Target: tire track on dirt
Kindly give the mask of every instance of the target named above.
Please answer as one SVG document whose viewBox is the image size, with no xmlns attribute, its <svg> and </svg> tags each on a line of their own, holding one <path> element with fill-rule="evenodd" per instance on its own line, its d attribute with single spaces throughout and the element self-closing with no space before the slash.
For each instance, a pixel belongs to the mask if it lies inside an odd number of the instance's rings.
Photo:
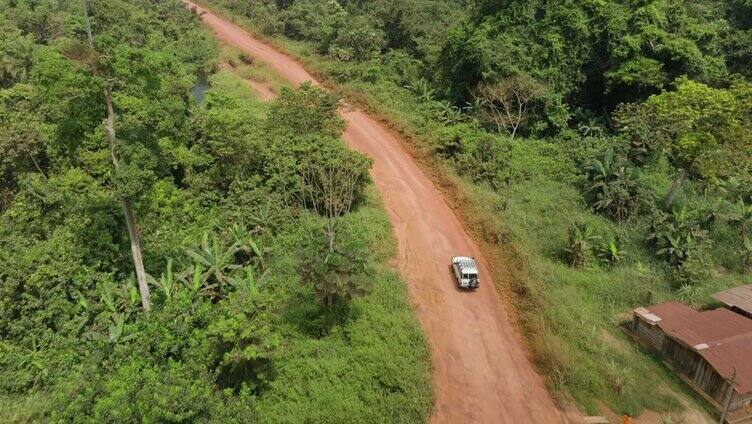
<svg viewBox="0 0 752 424">
<path fill-rule="evenodd" d="M 544 380 L 534 369 L 526 355 L 520 335 L 516 333 L 490 278 L 487 261 L 440 193 L 391 132 L 375 120 L 356 108 L 350 107 L 339 110 L 347 125 L 344 138 L 351 147 L 374 158 L 372 177 L 391 219 L 399 246 L 397 264 L 407 284 L 411 300 L 431 348 L 434 371 L 433 376 L 435 404 L 431 422 L 438 423 L 563 423 L 567 420 L 556 407 L 545 387 Z M 185 5 L 195 9 L 220 40 L 244 50 L 271 67 L 286 79 L 296 85 L 305 82 L 321 85 L 295 60 L 278 51 L 241 28 L 216 16 L 204 8 L 184 0 Z M 462 292 L 457 289 L 449 268 L 450 257 L 469 254 L 477 259 L 481 274 L 481 287 L 473 292 Z"/>
</svg>

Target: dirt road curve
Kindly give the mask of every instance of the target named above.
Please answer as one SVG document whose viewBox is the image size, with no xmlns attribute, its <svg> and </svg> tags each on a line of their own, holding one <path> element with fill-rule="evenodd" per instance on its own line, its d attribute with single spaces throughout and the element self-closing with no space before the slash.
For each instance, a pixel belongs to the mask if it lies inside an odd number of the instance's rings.
<svg viewBox="0 0 752 424">
<path fill-rule="evenodd" d="M 488 278 L 487 263 L 437 189 L 400 145 L 398 140 L 378 122 L 356 109 L 348 109 L 341 112 L 347 123 L 345 138 L 349 145 L 375 159 L 372 176 L 390 216 L 399 245 L 398 264 L 404 278 L 407 282 L 412 302 L 429 341 L 434 363 L 435 409 L 431 422 L 442 423 L 560 423 L 565 421 L 545 389 L 543 380 L 534 370 L 523 351 L 521 338 L 513 330 L 501 301 Z M 197 7 L 205 23 L 213 29 L 219 39 L 247 51 L 279 72 L 283 77 L 296 84 L 307 81 L 316 82 L 299 63 L 272 48 L 237 26 Z M 467 293 L 458 291 L 450 275 L 449 258 L 461 254 L 474 256 L 479 259 L 482 285 L 478 291 Z"/>
</svg>

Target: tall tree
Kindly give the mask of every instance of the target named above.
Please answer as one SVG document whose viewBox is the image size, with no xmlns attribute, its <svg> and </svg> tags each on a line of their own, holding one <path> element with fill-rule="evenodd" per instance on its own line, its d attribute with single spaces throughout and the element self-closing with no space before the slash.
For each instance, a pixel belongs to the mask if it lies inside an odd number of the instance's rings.
<svg viewBox="0 0 752 424">
<path fill-rule="evenodd" d="M 143 263 L 138 226 L 131 202 L 125 195 L 120 198 L 123 210 L 129 235 L 141 300 L 144 310 L 151 311 L 150 294 Z M 103 89 L 103 93 L 106 111 L 105 128 L 109 144 L 112 163 L 116 173 L 120 167 L 120 159 L 118 153 L 118 141 L 115 129 L 115 114 L 112 99 L 112 89 L 106 82 Z M 82 0 L 83 10 L 84 14 L 88 45 L 91 51 L 94 52 L 93 36 L 89 17 L 87 0 Z M 98 72 L 95 60 L 92 63 L 92 71 L 96 76 Z"/>
</svg>

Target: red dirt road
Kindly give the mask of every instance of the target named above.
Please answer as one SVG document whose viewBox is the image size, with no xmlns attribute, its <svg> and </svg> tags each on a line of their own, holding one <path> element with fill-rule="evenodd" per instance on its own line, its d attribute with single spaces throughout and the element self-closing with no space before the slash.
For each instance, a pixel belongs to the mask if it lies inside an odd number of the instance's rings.
<svg viewBox="0 0 752 424">
<path fill-rule="evenodd" d="M 490 277 L 487 263 L 476 245 L 436 188 L 390 131 L 358 109 L 343 109 L 341 113 L 347 124 L 345 139 L 351 147 L 374 158 L 372 176 L 390 217 L 398 243 L 398 266 L 407 284 L 412 303 L 429 342 L 432 353 L 434 372 L 435 409 L 431 421 L 435 423 L 566 423 L 564 416 L 555 406 L 545 387 L 543 379 L 536 373 L 526 355 L 521 337 L 515 332 Z M 184 0 L 186 4 L 203 13 L 202 18 L 221 41 L 241 48 L 267 64 L 292 83 L 297 84 L 307 81 L 318 84 L 298 62 L 274 49 L 239 27 L 216 16 L 203 8 Z M 479 260 L 482 286 L 475 292 L 462 292 L 457 289 L 449 268 L 450 257 L 469 254 Z"/>
</svg>

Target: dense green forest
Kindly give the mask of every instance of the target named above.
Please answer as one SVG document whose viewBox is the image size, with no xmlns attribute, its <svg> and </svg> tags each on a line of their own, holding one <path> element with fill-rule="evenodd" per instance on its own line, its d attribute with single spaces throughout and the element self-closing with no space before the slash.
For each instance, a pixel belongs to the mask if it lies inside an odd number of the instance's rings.
<svg viewBox="0 0 752 424">
<path fill-rule="evenodd" d="M 616 411 L 677 410 L 687 404 L 686 389 L 661 366 L 659 361 L 639 351 L 618 328 L 633 307 L 668 300 L 680 300 L 696 306 L 707 306 L 714 291 L 748 282 L 752 271 L 752 56 L 752 3 L 747 0 L 643 0 L 571 1 L 419 0 L 399 1 L 213 0 L 203 1 L 293 53 L 350 97 L 360 101 L 401 130 L 443 183 L 456 188 L 462 216 L 472 231 L 513 263 L 511 284 L 499 288 L 514 298 L 519 319 L 542 370 L 557 393 L 594 413 L 602 402 Z"/>
<path fill-rule="evenodd" d="M 337 98 L 312 86 L 283 90 L 275 103 L 261 103 L 238 76 L 218 68 L 220 50 L 197 17 L 176 1 L 128 0 L 0 0 L 0 323 L 0 422 L 423 422 L 431 406 L 428 350 L 407 302 L 404 284 L 386 263 L 394 253 L 388 220 L 373 192 L 368 175 L 370 159 L 346 149 L 340 137 L 344 125 L 336 114 Z M 145 272 L 139 272 L 132 245 L 138 239 Z M 232 51 L 239 62 L 248 59 Z"/>
</svg>

